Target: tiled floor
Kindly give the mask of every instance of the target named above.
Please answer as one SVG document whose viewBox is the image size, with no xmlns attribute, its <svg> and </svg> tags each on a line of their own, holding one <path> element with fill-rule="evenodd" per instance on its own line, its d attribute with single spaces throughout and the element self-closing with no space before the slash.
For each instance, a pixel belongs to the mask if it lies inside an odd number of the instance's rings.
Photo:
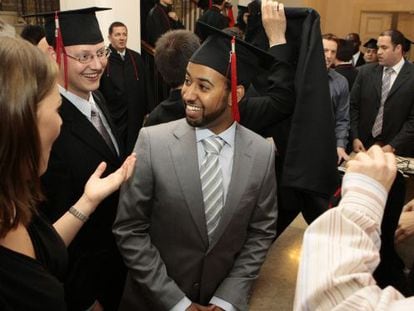
<svg viewBox="0 0 414 311">
<path fill-rule="evenodd" d="M 305 229 L 307 225 L 300 215 L 294 221 L 275 242 L 269 252 L 266 260 L 263 266 L 259 277 L 255 285 L 250 302 L 250 311 L 277 311 L 292 310 L 296 282 L 296 278 L 303 235 Z"/>
</svg>

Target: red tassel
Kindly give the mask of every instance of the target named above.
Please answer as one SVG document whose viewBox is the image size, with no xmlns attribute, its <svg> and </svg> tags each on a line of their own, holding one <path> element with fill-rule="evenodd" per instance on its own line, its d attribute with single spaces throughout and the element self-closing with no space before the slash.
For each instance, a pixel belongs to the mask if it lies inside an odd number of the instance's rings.
<svg viewBox="0 0 414 311">
<path fill-rule="evenodd" d="M 234 120 L 238 122 L 240 121 L 240 116 L 237 98 L 237 59 L 235 47 L 235 38 L 233 35 L 231 42 L 231 59 L 230 57 L 231 65 L 231 85 L 232 107 L 232 112 Z"/>
<path fill-rule="evenodd" d="M 209 9 L 211 9 L 212 5 L 212 0 L 209 0 Z"/>
<path fill-rule="evenodd" d="M 55 11 L 55 49 L 57 60 L 57 62 L 60 68 L 62 54 L 63 54 L 64 78 L 64 86 L 66 90 L 68 86 L 67 69 L 67 58 L 64 47 L 63 40 L 59 23 L 58 13 L 59 12 Z"/>
<path fill-rule="evenodd" d="M 232 7 L 226 9 L 227 11 L 227 15 L 229 19 L 229 27 L 233 27 L 235 25 L 235 21 L 232 8 Z"/>
</svg>

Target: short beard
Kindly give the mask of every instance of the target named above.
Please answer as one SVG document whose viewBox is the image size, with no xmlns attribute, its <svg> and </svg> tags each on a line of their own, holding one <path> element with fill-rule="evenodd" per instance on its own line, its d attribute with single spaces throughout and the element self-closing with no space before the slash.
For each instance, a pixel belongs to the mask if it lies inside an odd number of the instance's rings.
<svg viewBox="0 0 414 311">
<path fill-rule="evenodd" d="M 198 127 L 205 128 L 207 127 L 226 112 L 228 99 L 230 92 L 228 92 L 227 95 L 221 101 L 220 109 L 207 115 L 204 115 L 204 108 L 203 110 L 203 114 L 201 119 L 197 120 L 189 120 L 186 116 L 186 120 L 189 125 L 193 127 Z"/>
</svg>

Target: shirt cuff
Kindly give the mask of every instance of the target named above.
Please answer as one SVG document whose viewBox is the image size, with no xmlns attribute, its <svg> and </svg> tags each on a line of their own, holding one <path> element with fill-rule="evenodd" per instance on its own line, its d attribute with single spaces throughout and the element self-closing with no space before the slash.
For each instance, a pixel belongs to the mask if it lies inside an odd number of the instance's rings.
<svg viewBox="0 0 414 311">
<path fill-rule="evenodd" d="M 342 186 L 342 200 L 351 206 L 353 210 L 357 210 L 371 218 L 375 223 L 381 223 L 382 218 L 388 194 L 384 186 L 374 179 L 363 174 L 359 173 L 346 173 L 343 179 Z"/>
<path fill-rule="evenodd" d="M 184 311 L 190 306 L 192 302 L 185 296 L 179 301 L 179 302 L 170 309 L 170 311 Z"/>
<path fill-rule="evenodd" d="M 221 308 L 226 311 L 237 311 L 237 310 L 233 305 L 226 301 L 218 297 L 215 296 L 214 295 L 210 301 L 210 304 L 213 304 Z"/>
</svg>

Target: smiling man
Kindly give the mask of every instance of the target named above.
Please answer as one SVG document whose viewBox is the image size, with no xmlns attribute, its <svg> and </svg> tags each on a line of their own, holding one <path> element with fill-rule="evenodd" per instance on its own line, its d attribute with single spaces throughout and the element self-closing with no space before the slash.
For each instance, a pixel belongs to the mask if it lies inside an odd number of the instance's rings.
<svg viewBox="0 0 414 311">
<path fill-rule="evenodd" d="M 211 28 L 204 24 L 212 33 L 190 59 L 182 92 L 186 117 L 176 121 L 143 128 L 140 132 L 135 150 L 139 159 L 135 175 L 123 189 L 113 231 L 119 247 L 129 271 L 120 310 L 216 310 L 247 310 L 250 290 L 276 233 L 277 207 L 275 169 L 275 149 L 274 145 L 236 122 L 238 102 L 242 101 L 246 89 L 261 67 L 271 68 L 269 76 L 269 90 L 259 100 L 248 100 L 242 105 L 255 106 L 259 110 L 271 105 L 278 106 L 274 84 L 276 80 L 290 77 L 283 62 L 247 43 L 236 39 L 233 47 L 231 35 Z M 283 48 L 285 41 L 284 32 L 286 25 L 283 5 L 276 2 L 263 0 L 263 18 L 269 18 L 273 31 L 270 36 L 271 50 Z M 230 51 L 234 52 L 229 65 Z"/>
<path fill-rule="evenodd" d="M 71 207 L 84 190 L 84 185 L 99 163 L 103 161 L 107 163 L 107 174 L 112 173 L 121 163 L 123 146 L 118 139 L 110 118 L 105 108 L 103 96 L 96 91 L 105 68 L 110 51 L 105 45 L 95 14 L 98 8 L 85 9 L 46 14 L 46 37 L 50 47 L 50 51 L 59 64 L 58 80 L 62 103 L 59 112 L 63 122 L 60 134 L 52 148 L 48 168 L 42 179 L 43 188 L 48 199 L 42 209 L 52 222 L 68 211 L 79 220 L 86 223 L 69 247 L 69 268 L 65 284 L 66 301 L 70 310 L 116 310 L 125 276 L 125 269 L 116 247 L 111 231 L 111 227 L 115 216 L 118 199 L 118 193 L 113 194 L 102 202 L 94 214 L 89 217 L 73 211 Z M 54 18 L 59 18 L 58 24 Z M 56 25 L 61 27 L 56 31 Z"/>
</svg>

